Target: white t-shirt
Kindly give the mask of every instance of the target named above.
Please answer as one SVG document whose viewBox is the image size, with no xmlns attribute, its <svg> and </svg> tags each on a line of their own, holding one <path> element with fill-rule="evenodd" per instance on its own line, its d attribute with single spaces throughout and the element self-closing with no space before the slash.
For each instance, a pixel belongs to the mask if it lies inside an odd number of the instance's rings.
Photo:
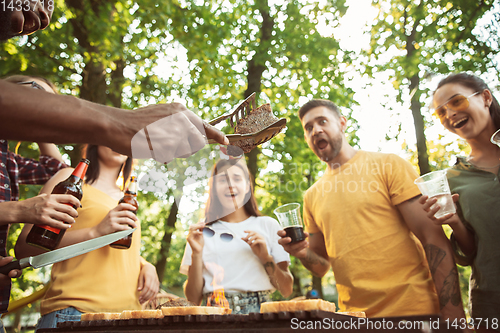
<svg viewBox="0 0 500 333">
<path fill-rule="evenodd" d="M 276 220 L 267 216 L 252 216 L 246 220 L 238 223 L 232 223 L 219 221 L 209 226 L 215 231 L 215 235 L 211 237 L 204 236 L 204 246 L 202 255 L 203 261 L 203 277 L 205 282 L 203 290 L 203 294 L 211 292 L 222 287 L 228 293 L 253 292 L 267 290 L 275 290 L 269 279 L 264 267 L 258 258 L 252 251 L 249 245 L 241 239 L 247 236 L 246 230 L 255 231 L 265 237 L 268 251 L 276 263 L 285 262 L 290 262 L 289 255 L 278 242 L 279 237 L 277 233 L 281 228 Z M 192 262 L 192 250 L 187 242 L 180 269 L 181 273 L 186 275 Z M 220 239 L 220 233 L 231 233 L 235 237 L 229 242 L 225 242 Z M 214 276 L 217 276 L 215 281 L 217 285 L 214 289 Z"/>
</svg>

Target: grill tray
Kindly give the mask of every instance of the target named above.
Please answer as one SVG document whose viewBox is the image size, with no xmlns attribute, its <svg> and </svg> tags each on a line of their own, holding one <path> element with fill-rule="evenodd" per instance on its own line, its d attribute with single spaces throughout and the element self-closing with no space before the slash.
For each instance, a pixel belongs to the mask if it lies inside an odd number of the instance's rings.
<svg viewBox="0 0 500 333">
<path fill-rule="evenodd" d="M 296 318 L 295 322 L 299 321 L 307 321 L 320 322 L 327 317 L 337 321 L 357 321 L 361 318 L 319 310 L 305 311 L 270 313 L 253 313 L 246 315 L 199 315 L 169 316 L 159 319 L 98 320 L 94 321 L 70 321 L 59 323 L 57 328 L 51 329 L 39 329 L 37 333 L 99 332 L 111 332 L 115 333 L 130 332 L 142 333 L 157 332 L 183 333 L 190 332 L 220 332 L 243 333 L 260 333 L 265 332 L 278 333 L 303 331 L 292 327 L 292 319 Z M 437 321 L 439 316 L 409 316 L 405 317 L 375 318 L 369 320 L 373 322 L 386 322 L 391 321 L 397 323 L 403 321 Z M 355 329 L 321 329 L 305 330 L 311 332 L 332 332 L 332 330 L 339 332 L 374 332 L 372 327 L 360 326 Z M 433 327 L 432 332 L 449 332 L 454 330 L 447 329 L 442 321 L 438 327 Z M 427 328 L 399 330 L 406 332 L 429 332 Z M 394 330 L 377 329 L 376 332 L 393 332 Z"/>
</svg>

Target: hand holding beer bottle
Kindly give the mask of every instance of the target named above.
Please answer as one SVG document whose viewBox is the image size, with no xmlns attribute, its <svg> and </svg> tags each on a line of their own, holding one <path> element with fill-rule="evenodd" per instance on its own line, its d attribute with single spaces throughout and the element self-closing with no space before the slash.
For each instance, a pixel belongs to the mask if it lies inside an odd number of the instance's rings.
<svg viewBox="0 0 500 333">
<path fill-rule="evenodd" d="M 123 197 L 119 200 L 119 204 L 122 203 L 126 203 L 131 205 L 135 207 L 134 214 L 137 214 L 138 207 L 139 207 L 137 199 L 137 178 L 131 175 L 129 184 L 127 188 Z M 130 248 L 132 240 L 132 234 L 127 236 L 114 242 L 110 246 L 117 249 L 126 249 Z"/>
<path fill-rule="evenodd" d="M 26 238 L 26 242 L 31 245 L 39 247 L 46 250 L 54 250 L 59 244 L 65 232 L 65 229 L 61 230 L 47 225 L 34 225 Z M 83 196 L 82 185 L 88 166 L 90 162 L 86 159 L 82 159 L 73 172 L 67 179 L 61 182 L 54 187 L 52 194 L 71 194 L 79 200 L 81 200 Z M 77 209 L 77 206 L 72 208 Z"/>
</svg>

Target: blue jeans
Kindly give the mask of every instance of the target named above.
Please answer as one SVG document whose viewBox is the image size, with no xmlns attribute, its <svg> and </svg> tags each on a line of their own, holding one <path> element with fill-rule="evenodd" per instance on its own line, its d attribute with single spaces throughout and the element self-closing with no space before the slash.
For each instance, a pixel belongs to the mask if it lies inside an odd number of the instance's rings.
<svg viewBox="0 0 500 333">
<path fill-rule="evenodd" d="M 39 320 L 36 327 L 37 330 L 43 328 L 56 328 L 58 322 L 71 321 L 80 321 L 82 312 L 78 311 L 75 307 L 69 307 L 64 309 L 55 311 L 42 316 Z"/>
</svg>

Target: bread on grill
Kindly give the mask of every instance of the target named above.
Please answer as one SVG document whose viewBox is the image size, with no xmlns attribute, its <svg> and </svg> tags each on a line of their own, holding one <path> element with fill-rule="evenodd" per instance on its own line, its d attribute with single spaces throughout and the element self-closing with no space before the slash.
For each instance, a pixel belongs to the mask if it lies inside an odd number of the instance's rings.
<svg viewBox="0 0 500 333">
<path fill-rule="evenodd" d="M 163 318 L 163 314 L 161 310 L 126 310 L 121 313 L 120 318 L 121 319 L 140 319 L 159 318 Z"/>
<path fill-rule="evenodd" d="M 163 307 L 178 307 L 195 306 L 195 303 L 189 301 L 184 298 L 179 297 L 179 298 L 170 299 L 170 300 L 158 306 L 157 309 L 161 309 Z"/>
<path fill-rule="evenodd" d="M 288 312 L 305 311 L 320 310 L 330 312 L 335 312 L 336 308 L 335 304 L 321 299 L 306 299 L 308 300 L 288 301 L 266 302 L 261 304 L 260 313 L 275 312 Z"/>
<path fill-rule="evenodd" d="M 186 306 L 184 307 L 162 307 L 161 310 L 164 316 L 185 315 L 207 315 L 218 314 L 220 315 L 229 314 L 233 311 L 228 308 L 219 307 L 201 306 Z"/>
<path fill-rule="evenodd" d="M 178 315 L 198 315 L 221 314 L 231 314 L 231 309 L 219 307 L 196 306 L 191 302 L 183 298 L 174 298 L 160 305 L 154 310 L 125 310 L 120 313 L 84 313 L 81 317 L 81 321 L 103 320 L 130 319 L 138 319 L 163 318 L 165 314 L 169 316 Z"/>
<path fill-rule="evenodd" d="M 111 320 L 120 319 L 120 317 L 121 313 L 115 313 L 101 312 L 99 313 L 83 313 L 81 316 L 81 321 L 104 320 Z"/>
<path fill-rule="evenodd" d="M 239 120 L 236 126 L 235 131 L 236 134 L 249 134 L 257 132 L 272 124 L 279 119 L 273 115 L 270 104 L 268 103 L 264 104 L 253 110 L 244 118 Z M 255 146 L 253 139 L 246 139 L 238 141 L 232 143 L 232 145 L 236 146 L 242 149 L 244 153 L 250 152 Z"/>
<path fill-rule="evenodd" d="M 81 321 L 89 321 L 93 320 L 94 314 L 95 313 L 83 313 L 81 316 Z"/>
</svg>

